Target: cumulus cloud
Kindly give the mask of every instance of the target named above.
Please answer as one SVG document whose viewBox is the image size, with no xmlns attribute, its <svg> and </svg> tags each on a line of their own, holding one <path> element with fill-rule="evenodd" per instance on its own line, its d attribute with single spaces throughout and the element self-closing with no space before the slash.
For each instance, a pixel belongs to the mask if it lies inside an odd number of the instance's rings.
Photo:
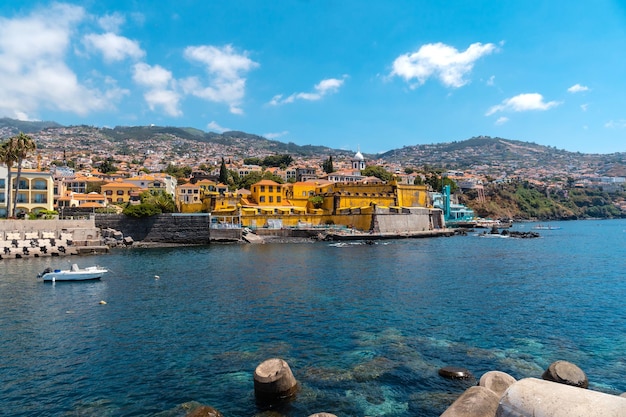
<svg viewBox="0 0 626 417">
<path fill-rule="evenodd" d="M 418 51 L 401 55 L 394 60 L 391 76 L 398 76 L 411 83 L 411 89 L 422 85 L 431 77 L 437 78 L 447 87 L 458 88 L 468 83 L 466 75 L 470 73 L 476 61 L 482 57 L 497 51 L 496 45 L 489 43 L 485 44 L 479 43 L 471 44 L 466 50 L 461 52 L 451 46 L 441 43 L 422 45 Z"/>
<path fill-rule="evenodd" d="M 292 103 L 297 100 L 317 101 L 327 95 L 336 93 L 344 83 L 348 75 L 344 75 L 342 79 L 334 78 L 324 79 L 314 86 L 313 92 L 304 92 L 294 93 L 284 99 L 282 94 L 276 95 L 269 102 L 270 105 L 279 105 L 288 103 Z"/>
<path fill-rule="evenodd" d="M 581 110 L 584 112 L 586 112 L 588 108 L 589 104 L 587 103 L 580 105 Z"/>
<path fill-rule="evenodd" d="M 159 108 L 169 115 L 174 116 L 180 116 L 182 113 L 179 107 L 181 97 L 179 92 L 176 89 L 177 82 L 173 77 L 171 72 L 158 65 L 152 66 L 145 63 L 138 63 L 133 68 L 133 80 L 138 84 L 144 86 L 147 90 L 143 97 L 151 110 Z"/>
<path fill-rule="evenodd" d="M 110 32 L 117 33 L 122 25 L 125 23 L 125 17 L 118 12 L 112 14 L 103 16 L 98 19 L 98 23 L 103 30 Z"/>
<path fill-rule="evenodd" d="M 489 116 L 495 113 L 507 111 L 512 112 L 519 112 L 535 110 L 547 110 L 560 104 L 559 102 L 555 101 L 545 102 L 543 96 L 537 93 L 528 93 L 524 94 L 521 94 L 504 100 L 501 104 L 493 106 L 487 111 L 486 116 Z"/>
<path fill-rule="evenodd" d="M 276 139 L 280 137 L 282 137 L 288 134 L 290 132 L 286 131 L 282 131 L 282 132 L 271 133 L 267 133 L 263 134 L 264 137 L 268 139 Z"/>
<path fill-rule="evenodd" d="M 190 77 L 180 81 L 184 92 L 209 101 L 229 104 L 231 113 L 238 114 L 244 113 L 240 106 L 245 94 L 246 73 L 260 65 L 248 57 L 246 52 L 237 53 L 231 45 L 220 47 L 206 45 L 204 46 L 190 46 L 185 49 L 184 56 L 190 61 L 199 63 L 204 65 L 208 76 L 207 85 L 203 84 L 199 77 Z"/>
<path fill-rule="evenodd" d="M 578 84 L 575 84 L 567 89 L 568 92 L 572 93 L 576 93 L 580 92 L 589 91 L 589 87 Z"/>
<path fill-rule="evenodd" d="M 222 133 L 227 131 L 231 131 L 232 129 L 225 127 L 220 126 L 216 121 L 211 121 L 207 126 L 207 129 L 208 127 L 209 131 L 213 131 L 218 133 Z"/>
<path fill-rule="evenodd" d="M 117 35 L 111 32 L 102 34 L 89 34 L 84 37 L 83 42 L 88 49 L 95 50 L 103 55 L 105 61 L 110 62 L 121 61 L 126 58 L 141 59 L 146 53 L 140 48 L 139 43 L 122 36 Z"/>
<path fill-rule="evenodd" d="M 110 90 L 103 90 L 87 87 L 88 81 L 81 83 L 76 74 L 65 62 L 71 43 L 71 38 L 76 29 L 87 18 L 83 7 L 67 4 L 53 3 L 48 9 L 37 9 L 28 15 L 11 18 L 0 17 L 0 113 L 22 117 L 30 117 L 42 108 L 72 112 L 79 115 L 84 115 L 92 111 L 104 109 L 112 106 L 110 100 L 121 97 L 125 91 L 109 85 Z"/>
</svg>

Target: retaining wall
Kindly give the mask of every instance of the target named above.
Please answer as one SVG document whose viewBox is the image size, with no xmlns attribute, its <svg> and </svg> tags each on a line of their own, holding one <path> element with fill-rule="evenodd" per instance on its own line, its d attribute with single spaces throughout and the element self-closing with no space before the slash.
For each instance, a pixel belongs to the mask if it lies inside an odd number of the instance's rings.
<svg viewBox="0 0 626 417">
<path fill-rule="evenodd" d="M 134 218 L 119 214 L 95 214 L 95 225 L 100 228 L 111 228 L 120 231 L 126 236 L 130 236 L 136 241 L 160 243 L 197 244 L 208 244 L 210 240 L 209 219 L 209 215 L 194 215 L 162 214 L 144 218 Z"/>
</svg>

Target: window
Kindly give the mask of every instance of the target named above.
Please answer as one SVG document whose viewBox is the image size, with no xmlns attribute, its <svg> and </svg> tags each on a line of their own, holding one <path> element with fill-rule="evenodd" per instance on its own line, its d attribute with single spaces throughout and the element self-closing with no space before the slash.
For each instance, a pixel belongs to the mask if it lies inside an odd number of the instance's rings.
<svg viewBox="0 0 626 417">
<path fill-rule="evenodd" d="M 265 201 L 265 196 L 260 196 L 259 201 L 259 202 L 264 203 Z"/>
<path fill-rule="evenodd" d="M 268 190 L 271 194 L 273 191 L 273 186 L 271 185 L 269 187 L 268 185 Z"/>
<path fill-rule="evenodd" d="M 19 183 L 19 189 L 28 189 L 28 181 L 24 180 L 20 180 Z"/>
<path fill-rule="evenodd" d="M 106 190 L 105 193 L 105 195 L 109 196 L 113 194 L 113 191 L 111 190 Z"/>
<path fill-rule="evenodd" d="M 32 187 L 36 190 L 46 190 L 47 188 L 47 182 L 44 180 L 35 180 L 34 183 L 34 187 Z"/>
<path fill-rule="evenodd" d="M 6 186 L 6 181 L 3 177 L 3 179 L 0 179 L 0 189 L 4 189 Z"/>
<path fill-rule="evenodd" d="M 119 195 L 124 195 L 124 191 L 122 190 L 117 190 L 116 194 Z"/>
<path fill-rule="evenodd" d="M 277 202 L 280 203 L 281 201 L 281 196 L 277 196 Z"/>
<path fill-rule="evenodd" d="M 47 203 L 47 199 L 45 194 L 35 194 L 33 197 L 33 203 L 42 204 L 43 204 Z"/>
<path fill-rule="evenodd" d="M 269 196 L 269 202 L 272 203 L 273 201 L 273 196 Z"/>
<path fill-rule="evenodd" d="M 121 203 L 122 201 L 123 203 L 123 198 L 117 198 L 117 202 Z"/>
<path fill-rule="evenodd" d="M 27 198 L 26 194 L 23 193 L 19 193 L 17 197 L 17 202 L 20 203 L 27 203 Z"/>
<path fill-rule="evenodd" d="M 260 190 L 261 192 L 265 192 L 265 186 L 260 186 Z"/>
</svg>

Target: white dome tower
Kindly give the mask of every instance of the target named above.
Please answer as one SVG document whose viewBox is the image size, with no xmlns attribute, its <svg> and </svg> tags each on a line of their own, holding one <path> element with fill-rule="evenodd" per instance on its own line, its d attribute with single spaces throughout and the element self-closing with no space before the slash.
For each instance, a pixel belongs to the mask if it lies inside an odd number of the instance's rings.
<svg viewBox="0 0 626 417">
<path fill-rule="evenodd" d="M 360 150 L 356 150 L 358 151 L 352 159 L 352 169 L 355 171 L 360 171 L 364 169 L 365 169 L 365 159 Z"/>
</svg>

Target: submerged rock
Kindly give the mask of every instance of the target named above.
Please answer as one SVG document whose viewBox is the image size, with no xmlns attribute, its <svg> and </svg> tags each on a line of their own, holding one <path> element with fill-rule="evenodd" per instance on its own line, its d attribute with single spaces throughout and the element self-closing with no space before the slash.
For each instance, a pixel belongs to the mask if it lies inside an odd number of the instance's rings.
<svg viewBox="0 0 626 417">
<path fill-rule="evenodd" d="M 577 366 L 569 362 L 560 360 L 553 362 L 543 374 L 542 379 L 576 387 L 584 388 L 588 388 L 588 379 L 585 373 Z"/>
</svg>

